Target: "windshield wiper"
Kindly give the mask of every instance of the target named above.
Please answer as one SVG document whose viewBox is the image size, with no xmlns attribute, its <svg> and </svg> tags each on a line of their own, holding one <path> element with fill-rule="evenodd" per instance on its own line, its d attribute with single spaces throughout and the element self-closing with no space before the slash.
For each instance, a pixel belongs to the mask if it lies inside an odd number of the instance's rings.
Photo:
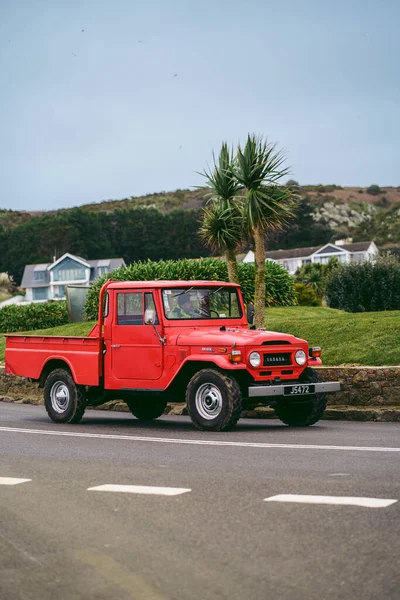
<svg viewBox="0 0 400 600">
<path fill-rule="evenodd" d="M 222 288 L 223 290 L 223 286 L 220 286 L 220 287 L 213 291 L 208 294 L 209 296 L 214 294 L 221 290 Z"/>
<path fill-rule="evenodd" d="M 177 294 L 172 294 L 171 297 L 177 297 L 184 294 L 188 293 L 195 288 L 194 287 L 194 286 L 189 287 L 191 288 L 185 289 L 181 292 Z"/>
</svg>

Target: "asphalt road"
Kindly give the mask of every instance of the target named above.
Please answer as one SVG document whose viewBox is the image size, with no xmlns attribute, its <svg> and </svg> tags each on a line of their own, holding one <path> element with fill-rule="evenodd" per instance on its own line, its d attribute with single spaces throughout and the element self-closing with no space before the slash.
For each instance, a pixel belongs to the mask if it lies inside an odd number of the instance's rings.
<svg viewBox="0 0 400 600">
<path fill-rule="evenodd" d="M 153 423 L 140 423 L 125 413 L 89 411 L 80 425 L 57 426 L 48 420 L 43 407 L 0 404 L 0 600 L 199 600 L 212 599 L 251 600 L 398 599 L 400 595 L 400 424 L 390 423 L 349 423 L 326 420 L 310 428 L 290 429 L 275 421 L 240 421 L 236 430 L 228 433 L 205 433 L 196 431 L 187 418 L 167 416 Z M 107 491 L 88 489 L 101 486 L 140 486 Z M 355 505 L 335 504 L 356 497 Z"/>
</svg>

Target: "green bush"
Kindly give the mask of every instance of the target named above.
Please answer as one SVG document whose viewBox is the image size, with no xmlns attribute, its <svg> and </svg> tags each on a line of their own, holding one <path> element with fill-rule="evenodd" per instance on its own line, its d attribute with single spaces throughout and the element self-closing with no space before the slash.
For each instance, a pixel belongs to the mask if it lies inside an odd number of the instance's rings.
<svg viewBox="0 0 400 600">
<path fill-rule="evenodd" d="M 190 259 L 159 261 L 136 262 L 126 267 L 121 268 L 96 280 L 89 291 L 86 303 L 86 313 L 89 320 L 97 318 L 98 299 L 101 286 L 109 279 L 116 281 L 184 280 L 211 280 L 228 281 L 227 267 L 225 261 L 211 258 L 204 258 L 196 260 Z M 283 267 L 268 260 L 266 266 L 266 306 L 283 305 L 296 305 L 294 285 L 294 280 Z M 254 279 L 254 264 L 239 263 L 239 279 L 245 303 L 253 302 L 255 288 Z"/>
<path fill-rule="evenodd" d="M 41 329 L 54 327 L 68 323 L 68 315 L 65 301 L 56 301 L 58 302 L 38 303 L 34 303 L 26 305 L 12 305 L 6 306 L 0 309 L 0 333 L 5 333 L 36 330 Z"/>
<path fill-rule="evenodd" d="M 321 306 L 321 298 L 317 295 L 316 290 L 312 288 L 303 283 L 296 283 L 295 288 L 297 304 L 301 306 Z"/>
<path fill-rule="evenodd" d="M 373 184 L 367 188 L 366 192 L 371 195 L 377 195 L 381 193 L 381 190 L 379 186 L 375 184 Z"/>
<path fill-rule="evenodd" d="M 373 263 L 369 261 L 361 264 L 342 265 L 333 271 L 328 279 L 326 292 L 328 305 L 332 308 L 336 308 L 350 312 L 368 312 L 400 309 L 400 261 L 394 257 L 384 257 Z"/>
</svg>

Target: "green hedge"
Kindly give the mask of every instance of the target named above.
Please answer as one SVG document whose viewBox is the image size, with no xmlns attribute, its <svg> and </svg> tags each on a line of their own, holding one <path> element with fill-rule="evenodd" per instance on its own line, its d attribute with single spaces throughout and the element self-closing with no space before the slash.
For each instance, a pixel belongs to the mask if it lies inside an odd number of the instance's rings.
<svg viewBox="0 0 400 600">
<path fill-rule="evenodd" d="M 27 331 L 54 327 L 68 323 L 68 318 L 66 305 L 66 301 L 56 301 L 58 302 L 34 303 L 26 305 L 10 305 L 0 309 L 0 333 L 5 333 Z"/>
<path fill-rule="evenodd" d="M 352 312 L 369 312 L 400 309 L 400 261 L 393 257 L 378 259 L 375 263 L 369 262 L 357 264 L 342 265 L 332 273 L 328 281 L 326 290 L 327 302 L 330 307 Z"/>
<path fill-rule="evenodd" d="M 105 275 L 94 282 L 88 294 L 86 305 L 86 312 L 89 320 L 97 319 L 97 313 L 99 290 L 107 279 L 119 281 L 180 280 L 211 280 L 228 281 L 227 267 L 225 261 L 211 258 L 203 258 L 198 260 L 190 259 L 159 261 L 136 262 L 126 267 L 122 267 L 110 274 Z M 266 267 L 266 306 L 287 305 L 292 305 L 296 304 L 294 285 L 295 281 L 282 266 L 267 260 Z M 254 300 L 254 264 L 239 263 L 239 277 L 245 304 Z"/>
</svg>

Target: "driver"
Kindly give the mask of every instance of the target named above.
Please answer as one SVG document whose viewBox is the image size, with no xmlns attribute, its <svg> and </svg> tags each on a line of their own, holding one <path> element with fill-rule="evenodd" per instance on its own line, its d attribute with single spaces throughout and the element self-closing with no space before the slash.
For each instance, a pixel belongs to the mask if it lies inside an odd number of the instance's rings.
<svg viewBox="0 0 400 600">
<path fill-rule="evenodd" d="M 195 309 L 193 304 L 188 293 L 185 293 L 178 296 L 177 300 L 178 304 L 173 311 L 173 316 L 176 318 L 192 318 L 200 313 Z"/>
</svg>

